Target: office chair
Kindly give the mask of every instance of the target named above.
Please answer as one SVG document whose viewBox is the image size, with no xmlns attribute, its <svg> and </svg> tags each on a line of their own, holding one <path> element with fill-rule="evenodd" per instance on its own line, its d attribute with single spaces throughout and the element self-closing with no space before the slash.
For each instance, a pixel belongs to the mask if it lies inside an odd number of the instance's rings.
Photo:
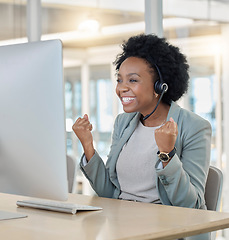
<svg viewBox="0 0 229 240">
<path fill-rule="evenodd" d="M 223 181 L 223 176 L 222 172 L 218 168 L 211 166 L 210 165 L 206 184 L 205 189 L 205 200 L 207 208 L 207 210 L 218 211 L 220 206 L 220 202 L 221 198 Z M 211 232 L 211 240 L 214 240 L 216 237 L 216 230 L 215 232 Z M 187 239 L 191 239 L 195 237 L 196 236 L 192 236 L 192 237 L 188 238 L 190 237 L 184 238 Z M 179 239 L 177 240 L 183 240 L 185 239 L 183 238 Z M 198 236 L 199 238 L 197 239 L 200 239 L 200 236 Z"/>
<path fill-rule="evenodd" d="M 76 177 L 76 162 L 71 156 L 67 155 L 67 169 L 68 185 L 68 189 L 69 193 L 74 193 Z"/>
<path fill-rule="evenodd" d="M 217 167 L 210 166 L 206 184 L 205 189 L 205 200 L 207 208 L 207 210 L 218 211 L 219 211 L 221 198 L 222 193 L 223 179 L 223 175 L 220 169 L 216 168 Z M 212 240 L 216 239 L 216 231 L 212 232 L 211 233 L 211 238 Z"/>
<path fill-rule="evenodd" d="M 206 205 L 208 210 L 218 211 L 220 206 L 220 202 L 222 193 L 223 177 L 223 175 L 220 169 L 216 168 L 217 167 L 210 166 L 206 184 L 205 189 L 205 197 Z"/>
</svg>

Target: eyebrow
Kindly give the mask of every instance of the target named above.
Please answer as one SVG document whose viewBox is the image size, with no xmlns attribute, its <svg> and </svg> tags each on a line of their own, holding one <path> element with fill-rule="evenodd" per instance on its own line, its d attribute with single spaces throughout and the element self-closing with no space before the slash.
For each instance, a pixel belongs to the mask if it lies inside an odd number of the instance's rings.
<svg viewBox="0 0 229 240">
<path fill-rule="evenodd" d="M 140 75 L 136 73 L 129 73 L 125 76 L 129 76 L 136 75 L 140 77 Z M 121 76 L 121 74 L 117 73 L 117 76 Z"/>
</svg>

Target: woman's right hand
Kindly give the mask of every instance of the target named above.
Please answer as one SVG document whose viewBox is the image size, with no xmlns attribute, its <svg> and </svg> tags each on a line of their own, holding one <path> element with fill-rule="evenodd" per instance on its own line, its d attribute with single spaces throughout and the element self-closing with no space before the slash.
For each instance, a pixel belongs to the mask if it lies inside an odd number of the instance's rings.
<svg viewBox="0 0 229 240">
<path fill-rule="evenodd" d="M 91 132 L 92 130 L 92 125 L 89 120 L 87 114 L 85 114 L 82 119 L 79 117 L 76 121 L 72 127 L 73 130 L 76 135 L 79 139 L 84 149 L 84 152 L 87 160 L 89 161 L 94 154 L 95 151 L 93 145 L 93 137 Z"/>
</svg>

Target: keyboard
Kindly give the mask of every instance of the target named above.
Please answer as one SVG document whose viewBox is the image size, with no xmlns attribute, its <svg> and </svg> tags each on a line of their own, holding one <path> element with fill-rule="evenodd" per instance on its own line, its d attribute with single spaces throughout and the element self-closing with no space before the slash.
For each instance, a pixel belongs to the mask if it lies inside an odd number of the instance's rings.
<svg viewBox="0 0 229 240">
<path fill-rule="evenodd" d="M 102 208 L 101 207 L 86 205 L 81 205 L 73 203 L 56 201 L 47 200 L 39 199 L 32 199 L 28 200 L 16 201 L 17 206 L 22 207 L 27 207 L 41 209 L 45 210 L 61 212 L 74 214 L 78 211 L 85 211 L 98 210 L 102 210 Z"/>
</svg>

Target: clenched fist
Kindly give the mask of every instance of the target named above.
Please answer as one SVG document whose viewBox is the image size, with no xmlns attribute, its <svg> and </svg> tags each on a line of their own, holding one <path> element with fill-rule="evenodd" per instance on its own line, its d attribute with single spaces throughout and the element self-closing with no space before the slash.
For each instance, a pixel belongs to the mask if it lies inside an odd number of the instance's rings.
<svg viewBox="0 0 229 240">
<path fill-rule="evenodd" d="M 84 149 L 84 152 L 87 160 L 89 161 L 94 154 L 95 151 L 93 145 L 93 137 L 91 132 L 92 130 L 92 125 L 90 122 L 87 114 L 85 114 L 82 119 L 79 117 L 76 121 L 72 127 L 73 130 L 76 135 L 79 139 Z"/>
<path fill-rule="evenodd" d="M 160 152 L 164 152 L 168 153 L 174 149 L 172 148 L 174 148 L 178 133 L 177 125 L 174 121 L 173 118 L 169 118 L 171 119 L 164 124 L 164 125 L 159 128 L 155 130 L 155 139 Z"/>
</svg>

